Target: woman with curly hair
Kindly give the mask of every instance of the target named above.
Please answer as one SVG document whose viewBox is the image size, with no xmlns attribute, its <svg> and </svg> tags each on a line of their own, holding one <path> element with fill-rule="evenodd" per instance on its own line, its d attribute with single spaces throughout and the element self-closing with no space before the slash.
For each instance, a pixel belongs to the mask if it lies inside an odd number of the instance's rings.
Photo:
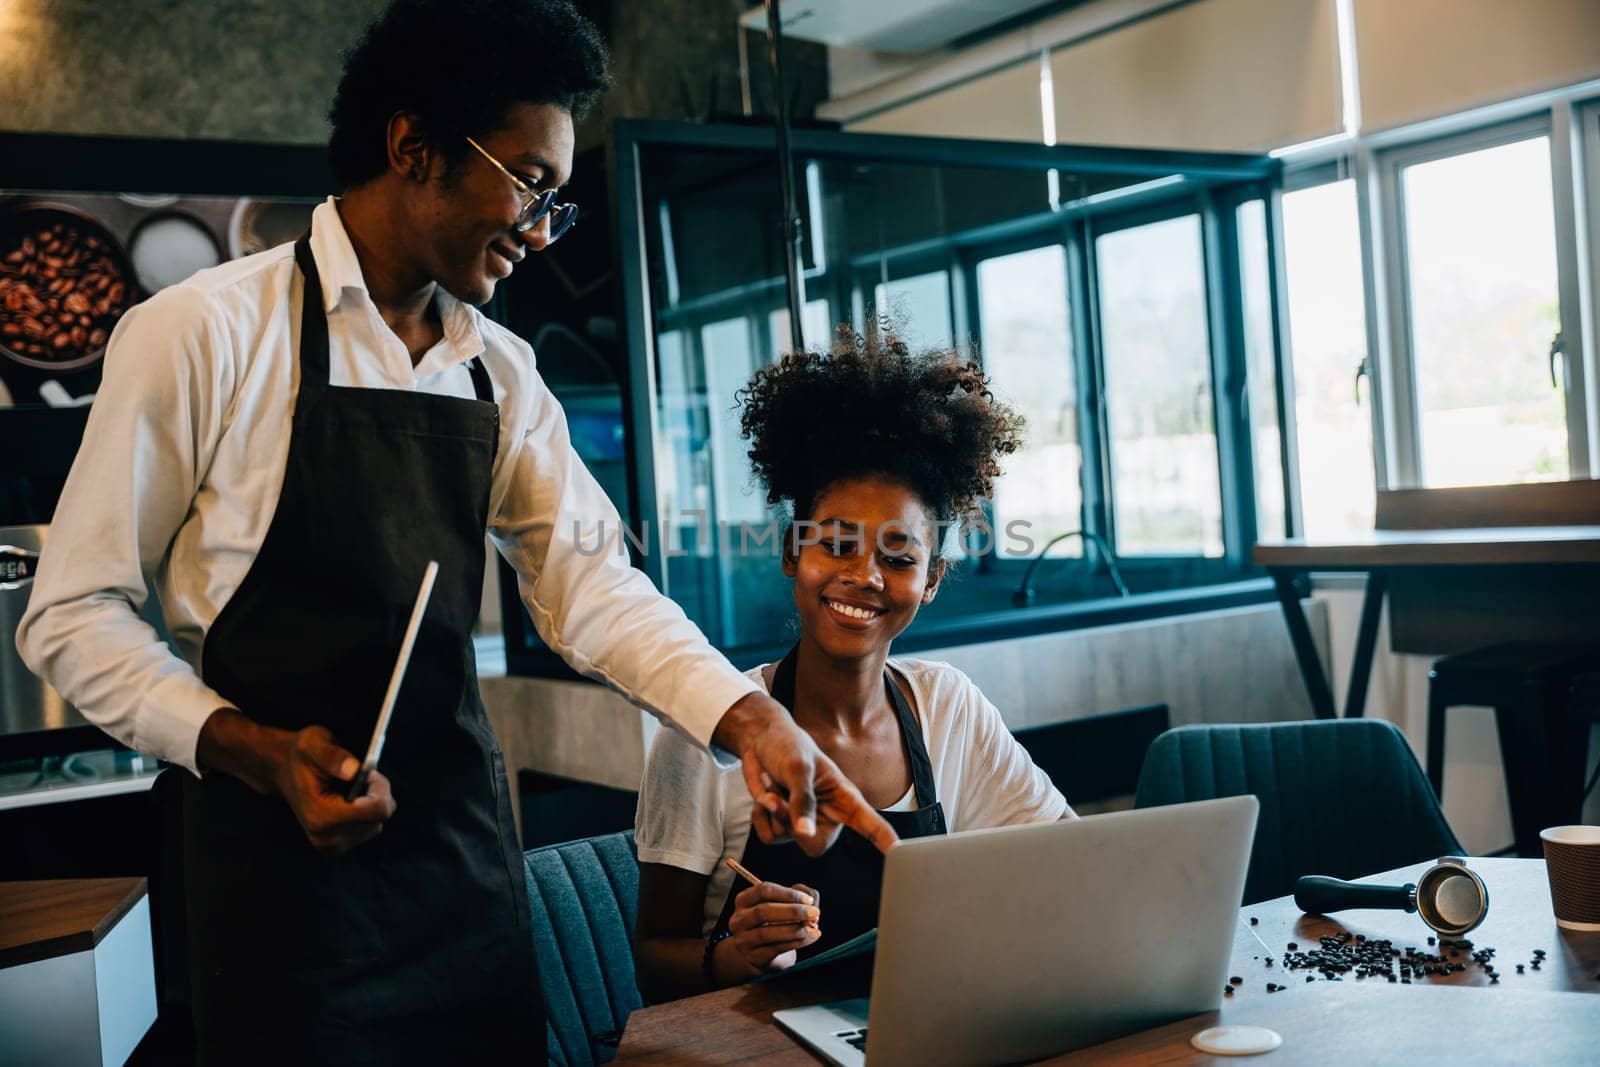
<svg viewBox="0 0 1600 1067">
<path fill-rule="evenodd" d="M 1011 736 L 996 709 L 966 676 L 948 664 L 889 656 L 891 643 L 934 598 L 947 569 L 940 536 L 990 494 L 1002 457 L 1019 447 L 1020 418 L 991 395 L 981 368 L 947 351 L 913 354 L 887 324 L 869 339 L 841 325 L 830 352 L 795 352 L 756 374 L 743 394 L 742 433 L 771 505 L 793 509 L 780 564 L 792 587 L 800 623 L 800 640 L 782 662 L 750 670 L 904 838 L 1075 817 L 1063 797 Z M 850 831 L 824 856 L 809 857 L 792 843 L 763 844 L 757 830 L 780 799 L 771 793 L 752 807 L 737 768 L 724 769 L 671 731 L 660 731 L 647 760 L 635 829 L 641 873 L 636 959 L 641 990 L 656 1001 L 746 982 L 876 927 L 883 857 Z M 730 858 L 765 880 L 740 890 Z"/>
</svg>

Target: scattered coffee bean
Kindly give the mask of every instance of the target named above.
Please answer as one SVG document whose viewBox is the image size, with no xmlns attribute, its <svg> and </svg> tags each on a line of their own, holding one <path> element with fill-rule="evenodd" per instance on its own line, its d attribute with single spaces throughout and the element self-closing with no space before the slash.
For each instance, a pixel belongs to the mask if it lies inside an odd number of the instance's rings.
<svg viewBox="0 0 1600 1067">
<path fill-rule="evenodd" d="M 1232 996 L 1234 992 L 1233 986 L 1229 985 L 1224 987 L 1223 992 L 1224 996 Z"/>
<path fill-rule="evenodd" d="M 1274 983 L 1266 983 L 1266 992 L 1271 993 L 1276 992 L 1280 987 Z"/>
<path fill-rule="evenodd" d="M 1524 964 L 1517 964 L 1515 969 L 1518 974 L 1524 974 Z"/>
<path fill-rule="evenodd" d="M 1455 959 L 1464 950 L 1470 950 L 1472 963 L 1476 963 L 1494 985 L 1500 976 L 1493 963 L 1496 950 L 1491 947 L 1476 949 L 1470 942 L 1434 937 L 1437 954 L 1414 946 L 1398 947 L 1390 941 L 1346 933 L 1321 936 L 1318 947 L 1303 949 L 1296 943 L 1280 957 L 1270 956 L 1253 958 L 1268 961 L 1268 966 L 1280 963 L 1283 969 L 1315 971 L 1325 981 L 1341 981 L 1352 974 L 1356 980 L 1381 977 L 1388 983 L 1413 984 L 1466 971 L 1468 965 Z M 1313 983 L 1317 977 L 1307 975 Z"/>
<path fill-rule="evenodd" d="M 1249 920 L 1249 925 L 1255 926 L 1259 924 L 1258 918 L 1252 916 Z"/>
<path fill-rule="evenodd" d="M 1242 985 L 1244 979 L 1240 976 L 1231 976 L 1228 981 L 1233 985 L 1236 986 Z"/>
<path fill-rule="evenodd" d="M 1305 980 L 1308 984 L 1314 982 L 1315 978 L 1311 975 L 1307 975 Z"/>
</svg>

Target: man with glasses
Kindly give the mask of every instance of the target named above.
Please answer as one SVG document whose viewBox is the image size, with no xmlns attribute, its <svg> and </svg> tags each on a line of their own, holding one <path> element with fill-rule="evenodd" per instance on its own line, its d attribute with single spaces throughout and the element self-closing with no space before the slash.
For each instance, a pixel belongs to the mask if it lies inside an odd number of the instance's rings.
<svg viewBox="0 0 1600 1067">
<path fill-rule="evenodd" d="M 319 206 L 301 240 L 194 276 L 133 309 L 118 326 L 105 359 L 104 383 L 58 510 L 18 640 L 27 661 L 93 721 L 130 746 L 173 762 L 163 792 L 181 794 L 192 996 L 201 1058 L 210 1063 L 471 1063 L 504 1048 L 537 1060 L 545 1040 L 526 894 L 505 769 L 478 696 L 471 633 L 480 603 L 485 532 L 518 573 L 523 600 L 543 637 L 575 667 L 661 716 L 696 742 L 741 756 L 764 835 L 793 834 L 810 852 L 825 849 L 844 823 L 886 848 L 894 834 L 781 707 L 718 655 L 682 613 L 618 554 L 579 552 L 579 529 L 618 529 L 617 514 L 571 448 L 563 412 L 537 374 L 529 345 L 476 311 L 521 259 L 569 233 L 578 210 L 558 201 L 573 162 L 573 121 L 607 85 L 605 50 L 595 30 L 563 0 L 397 0 L 349 55 L 332 111 L 331 162 L 344 194 Z M 393 716 L 381 767 L 359 797 L 348 799 L 427 561 L 441 564 Z M 148 582 L 156 588 L 178 657 L 139 616 Z"/>
<path fill-rule="evenodd" d="M 553 243 L 568 231 L 577 218 L 578 208 L 575 204 L 554 202 L 558 189 L 537 190 L 528 184 L 471 138 L 467 137 L 466 142 L 512 182 L 523 199 L 523 205 L 511 227 L 519 234 L 525 234 L 548 215 L 549 219 L 545 245 Z"/>
</svg>

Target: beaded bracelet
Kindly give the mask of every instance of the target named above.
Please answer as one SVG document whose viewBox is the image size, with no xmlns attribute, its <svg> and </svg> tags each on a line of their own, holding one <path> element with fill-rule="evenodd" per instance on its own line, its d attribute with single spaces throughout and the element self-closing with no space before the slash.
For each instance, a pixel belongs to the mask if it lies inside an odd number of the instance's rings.
<svg viewBox="0 0 1600 1067">
<path fill-rule="evenodd" d="M 725 929 L 720 932 L 712 934 L 707 941 L 702 960 L 702 973 L 708 989 L 716 989 L 717 985 L 714 974 L 714 952 L 717 945 L 723 940 L 731 936 L 731 931 Z"/>
</svg>

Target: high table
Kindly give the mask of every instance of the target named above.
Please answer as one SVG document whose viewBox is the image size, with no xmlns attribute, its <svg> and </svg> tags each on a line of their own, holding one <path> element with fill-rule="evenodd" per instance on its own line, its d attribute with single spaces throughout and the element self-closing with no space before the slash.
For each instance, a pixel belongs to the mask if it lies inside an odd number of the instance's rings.
<svg viewBox="0 0 1600 1067">
<path fill-rule="evenodd" d="M 1310 572 L 1365 571 L 1367 582 L 1345 707 L 1347 718 L 1363 714 L 1378 626 L 1386 594 L 1391 595 L 1391 641 L 1396 651 L 1444 655 L 1503 641 L 1594 641 L 1594 598 L 1600 590 L 1600 525 L 1419 529 L 1380 529 L 1336 540 L 1296 538 L 1259 542 L 1253 560 L 1271 573 L 1313 709 L 1319 718 L 1336 717 L 1334 700 L 1301 605 L 1305 578 Z"/>
<path fill-rule="evenodd" d="M 1478 951 L 1493 947 L 1498 984 L 1465 953 L 1466 971 L 1414 980 L 1410 986 L 1348 976 L 1336 983 L 1282 967 L 1282 954 L 1291 941 L 1303 950 L 1316 947 L 1321 937 L 1345 932 L 1437 954 L 1426 940 L 1430 932 L 1414 914 L 1360 910 L 1331 917 L 1303 915 L 1288 896 L 1242 908 L 1229 971 L 1244 980 L 1219 1009 L 1046 1061 L 1053 1064 L 1214 1062 L 1188 1044 L 1193 1033 L 1219 1023 L 1250 1023 L 1271 1027 L 1283 1036 L 1283 1047 L 1267 1056 L 1275 1062 L 1412 1063 L 1430 1061 L 1531 1063 L 1593 1062 L 1600 1041 L 1600 971 L 1600 933 L 1563 932 L 1554 923 L 1543 860 L 1477 859 L 1469 861 L 1490 889 L 1491 909 L 1483 925 L 1468 935 Z M 819 974 L 723 990 L 639 1010 L 628 1020 L 616 1062 L 667 1064 L 747 1063 L 816 1064 L 818 1060 L 771 1021 L 775 1010 L 864 994 L 863 978 L 848 986 Z M 1414 881 L 1429 863 L 1372 876 L 1377 883 Z M 1529 967 L 1537 948 L 1548 953 L 1539 971 Z M 1268 994 L 1268 982 L 1286 987 Z"/>
<path fill-rule="evenodd" d="M 114 878 L 0 882 L 0 1064 L 107 1065 L 124 1063 L 157 1017 L 149 905 L 145 878 Z"/>
</svg>

